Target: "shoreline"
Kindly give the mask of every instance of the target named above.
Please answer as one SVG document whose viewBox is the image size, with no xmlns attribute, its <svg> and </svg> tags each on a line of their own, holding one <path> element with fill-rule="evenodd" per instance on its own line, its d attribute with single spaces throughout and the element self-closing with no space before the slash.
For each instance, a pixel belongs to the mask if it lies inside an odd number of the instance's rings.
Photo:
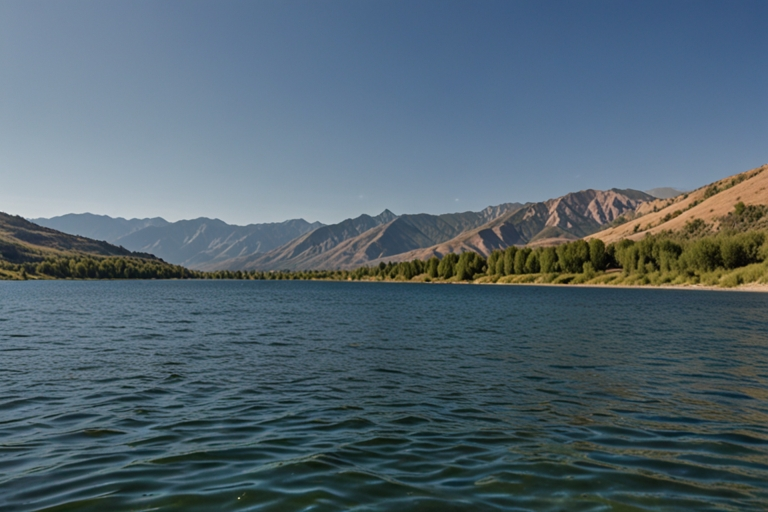
<svg viewBox="0 0 768 512">
<path fill-rule="evenodd" d="M 349 280 L 344 282 L 414 284 L 452 285 L 507 286 L 552 287 L 560 287 L 567 288 L 571 287 L 613 289 L 651 289 L 730 292 L 749 292 L 768 293 L 768 284 L 754 283 L 747 283 L 734 287 L 722 287 L 710 285 L 691 284 L 673 285 L 658 285 L 648 284 L 642 285 L 582 283 L 576 284 L 550 283 L 509 283 L 462 281 L 414 281 L 392 280 Z M 333 280 L 316 279 L 312 281 L 335 281 Z"/>
<path fill-rule="evenodd" d="M 455 285 L 504 286 L 552 287 L 571 288 L 636 289 L 682 290 L 699 291 L 745 292 L 768 293 L 768 284 L 756 283 L 747 283 L 734 287 L 722 287 L 710 285 L 691 284 L 671 285 L 667 284 L 663 285 L 646 284 L 642 285 L 586 283 L 571 284 L 557 283 L 537 283 L 533 282 L 521 283 L 480 282 L 468 281 L 422 281 L 386 280 L 349 280 L 327 279 L 308 279 L 278 280 L 270 280 L 271 281 L 304 281 L 378 283 L 407 284 Z M 194 278 L 180 279 L 176 278 L 164 279 L 94 279 L 90 278 L 80 279 L 57 279 L 0 279 L 0 282 L 36 282 L 59 281 L 84 282 L 95 282 L 99 281 L 114 282 L 149 281 L 203 281 L 264 281 L 266 280 L 237 279 L 204 279 Z"/>
<path fill-rule="evenodd" d="M 716 291 L 755 292 L 768 293 L 768 284 L 749 283 L 730 288 L 707 285 L 631 285 L 621 284 L 617 285 L 603 284 L 566 284 L 544 283 L 466 283 L 469 284 L 488 285 L 511 286 L 542 286 L 565 287 L 601 288 L 632 289 L 654 289 L 704 291 Z"/>
</svg>

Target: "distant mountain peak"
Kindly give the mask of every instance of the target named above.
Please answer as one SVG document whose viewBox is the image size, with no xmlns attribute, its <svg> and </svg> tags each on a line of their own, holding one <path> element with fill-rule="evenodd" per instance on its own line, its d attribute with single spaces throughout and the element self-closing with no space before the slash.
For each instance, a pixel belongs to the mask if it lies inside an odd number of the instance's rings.
<svg viewBox="0 0 768 512">
<path fill-rule="evenodd" d="M 373 218 L 377 220 L 383 224 L 387 223 L 399 217 L 388 209 L 386 209 L 378 215 Z"/>
<path fill-rule="evenodd" d="M 645 191 L 648 194 L 656 198 L 661 199 L 667 199 L 672 198 L 685 193 L 686 192 L 674 188 L 668 187 L 659 187 L 661 188 L 656 188 Z"/>
</svg>

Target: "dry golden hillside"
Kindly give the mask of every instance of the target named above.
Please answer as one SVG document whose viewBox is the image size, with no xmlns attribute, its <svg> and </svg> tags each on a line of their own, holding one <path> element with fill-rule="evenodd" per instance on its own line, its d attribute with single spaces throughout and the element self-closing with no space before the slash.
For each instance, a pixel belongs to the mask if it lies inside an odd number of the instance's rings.
<svg viewBox="0 0 768 512">
<path fill-rule="evenodd" d="M 764 172 L 768 168 L 767 164 L 746 172 L 729 177 L 698 189 L 692 192 L 669 199 L 653 201 L 642 205 L 637 211 L 638 216 L 621 225 L 598 232 L 585 238 L 597 238 L 609 243 L 625 238 L 637 240 L 649 234 L 655 234 L 664 231 L 678 231 L 689 222 L 699 219 L 713 226 L 717 231 L 719 219 L 733 211 L 736 203 L 742 202 L 748 205 L 768 205 L 768 172 Z"/>
</svg>

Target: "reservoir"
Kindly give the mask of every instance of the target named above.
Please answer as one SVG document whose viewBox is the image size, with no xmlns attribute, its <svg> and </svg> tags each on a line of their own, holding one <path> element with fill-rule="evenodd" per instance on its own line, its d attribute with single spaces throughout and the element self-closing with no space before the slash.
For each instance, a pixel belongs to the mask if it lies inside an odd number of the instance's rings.
<svg viewBox="0 0 768 512">
<path fill-rule="evenodd" d="M 634 510 L 765 510 L 768 506 L 768 294 L 679 290 L 280 281 L 43 281 L 0 283 L 0 509 L 7 511 L 236 510 L 269 511 Z"/>
</svg>

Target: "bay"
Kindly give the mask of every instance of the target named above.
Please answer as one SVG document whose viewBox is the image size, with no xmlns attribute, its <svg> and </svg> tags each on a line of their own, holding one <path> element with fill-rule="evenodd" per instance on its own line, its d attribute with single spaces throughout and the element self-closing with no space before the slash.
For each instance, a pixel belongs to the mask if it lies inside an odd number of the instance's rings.
<svg viewBox="0 0 768 512">
<path fill-rule="evenodd" d="M 9 510 L 517 510 L 766 510 L 768 497 L 768 294 L 679 290 L 272 281 L 160 281 L 102 282 L 0 282 L 0 509 Z"/>
</svg>

